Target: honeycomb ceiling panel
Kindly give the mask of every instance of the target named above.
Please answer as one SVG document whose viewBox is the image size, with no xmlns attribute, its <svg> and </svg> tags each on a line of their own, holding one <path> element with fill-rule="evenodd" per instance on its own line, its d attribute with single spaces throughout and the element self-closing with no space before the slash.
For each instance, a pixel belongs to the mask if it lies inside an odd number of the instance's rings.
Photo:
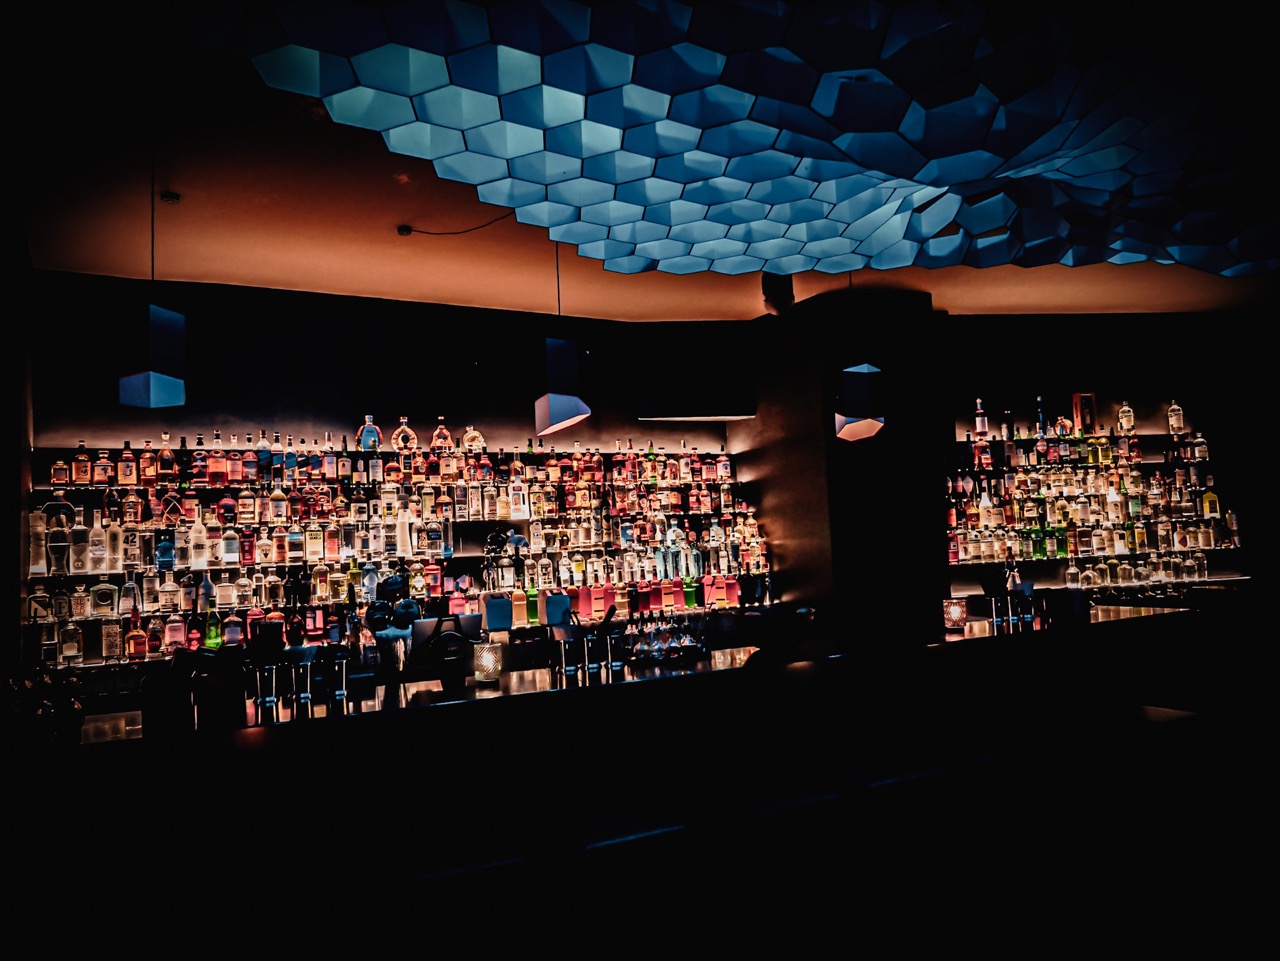
<svg viewBox="0 0 1280 961">
<path fill-rule="evenodd" d="M 301 212 L 303 234 L 332 206 L 369 236 L 384 228 L 354 219 L 371 201 L 394 209 L 392 223 L 436 222 L 419 234 L 463 234 L 499 220 L 465 218 L 459 203 L 496 205 L 508 223 L 462 241 L 414 241 L 456 255 L 486 237 L 568 245 L 583 258 L 576 281 L 594 272 L 729 275 L 757 272 L 831 274 L 898 270 L 887 282 L 921 283 L 919 268 L 941 271 L 944 284 L 971 268 L 1088 267 L 1173 265 L 1215 281 L 1277 274 L 1280 246 L 1269 115 L 1274 90 L 1257 25 L 1229 6 L 1187 14 L 1144 0 L 1118 5 L 1089 0 L 1012 6 L 984 0 L 233 0 L 188 11 L 153 34 L 125 12 L 70 15 L 47 35 L 62 54 L 34 67 L 27 89 L 47 157 L 63 145 L 114 189 L 111 158 L 90 154 L 68 129 L 119 128 L 141 146 L 153 142 L 150 170 L 185 198 L 182 206 L 154 216 L 150 276 L 204 278 L 211 270 L 180 253 L 235 250 L 223 232 L 231 222 L 222 154 L 253 180 L 243 202 L 250 211 L 272 202 L 272 223 L 295 186 L 318 203 Z M 63 224 L 49 226 L 33 264 L 137 276 L 137 265 L 92 267 Z M 443 281 L 417 282 L 395 253 L 359 286 L 370 295 L 431 298 Z M 339 179 L 353 159 L 386 174 L 348 191 Z M 110 93 L 102 120 L 73 114 L 95 88 Z M 292 143 L 339 145 L 333 157 L 315 148 L 285 174 Z M 233 283 L 271 279 L 234 261 Z M 536 274 L 546 255 L 531 248 L 520 263 Z M 41 207 L 62 209 L 61 191 L 46 191 Z M 96 218 L 79 220 L 105 252 Z M 100 27 L 120 17 L 115 37 Z"/>
<path fill-rule="evenodd" d="M 603 207 L 584 194 L 580 215 L 587 223 L 665 222 L 675 205 L 708 199 L 695 184 L 725 175 L 747 184 L 756 217 L 794 223 L 835 216 L 846 238 L 847 205 L 797 202 L 854 173 L 937 188 L 958 203 L 898 214 L 896 201 L 887 202 L 882 220 L 895 224 L 891 240 L 884 226 L 862 237 L 854 250 L 840 250 L 842 265 L 861 253 L 872 267 L 894 248 L 893 262 L 930 266 L 1044 263 L 1044 241 L 1067 240 L 1059 262 L 1183 262 L 1219 274 L 1271 269 L 1273 260 L 1242 261 L 1238 233 L 1214 229 L 1202 243 L 1167 226 L 1119 248 L 1110 233 L 1118 223 L 1151 223 L 1151 206 L 1137 203 L 1133 186 L 1137 171 L 1166 168 L 1195 149 L 1191 110 L 1125 79 L 1124 63 L 1044 64 L 1000 56 L 1014 44 L 1062 53 L 1051 18 L 1028 22 L 1026 36 L 1008 37 L 1006 23 L 989 21 L 985 7 L 971 2 L 847 3 L 797 16 L 799 3 L 714 2 L 694 16 L 694 4 L 421 2 L 396 8 L 394 38 L 434 84 L 430 55 L 448 51 L 449 82 L 414 100 L 420 120 L 465 131 L 469 150 L 434 160 L 446 177 L 483 184 L 499 175 L 492 158 L 534 153 L 541 123 L 549 141 L 587 144 L 581 125 L 552 138 L 550 131 L 584 121 L 571 98 L 585 96 L 585 120 L 598 126 L 589 140 L 625 146 L 592 155 L 583 164 L 583 175 L 619 185 L 656 175 L 693 196 L 673 199 L 669 190 L 635 189 Z M 402 98 L 360 87 L 361 59 L 392 42 L 393 32 L 371 36 L 370 7 L 359 3 L 325 5 L 324 17 L 281 16 L 281 35 L 286 39 L 272 50 L 259 51 L 255 60 L 264 83 L 299 93 L 323 92 L 334 122 L 369 125 L 385 115 L 389 129 L 404 124 Z M 1019 229 L 972 245 L 898 245 L 903 236 L 921 240 L 965 230 L 978 234 L 994 225 L 967 221 L 986 206 L 969 200 L 996 191 L 1001 196 L 1000 224 L 1019 211 Z M 1088 192 L 1091 216 L 1072 225 L 1065 238 L 1036 180 L 1051 179 Z M 790 253 L 761 255 L 766 269 L 783 273 L 820 268 L 822 259 Z M 680 246 L 654 246 L 642 258 L 660 266 L 669 249 L 684 273 L 700 267 Z M 819 182 L 794 175 L 802 161 L 838 161 Z M 857 41 L 843 54 L 829 42 L 843 30 Z M 1196 210 L 1177 211 L 1189 234 L 1196 231 Z M 640 269 L 635 257 L 623 258 L 617 269 Z M 540 173 L 523 173 L 530 180 L 552 182 Z"/>
</svg>

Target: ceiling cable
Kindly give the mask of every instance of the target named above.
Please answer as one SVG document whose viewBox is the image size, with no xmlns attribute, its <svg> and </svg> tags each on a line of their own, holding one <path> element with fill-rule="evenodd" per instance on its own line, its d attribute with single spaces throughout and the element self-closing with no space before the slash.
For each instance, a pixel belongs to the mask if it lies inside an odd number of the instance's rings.
<svg viewBox="0 0 1280 961">
<path fill-rule="evenodd" d="M 514 209 L 489 221 L 465 229 L 449 231 L 438 231 L 418 229 L 406 224 L 397 225 L 396 231 L 401 236 L 408 236 L 415 233 L 436 236 L 447 236 L 464 234 L 484 228 L 514 215 L 516 211 Z"/>
</svg>

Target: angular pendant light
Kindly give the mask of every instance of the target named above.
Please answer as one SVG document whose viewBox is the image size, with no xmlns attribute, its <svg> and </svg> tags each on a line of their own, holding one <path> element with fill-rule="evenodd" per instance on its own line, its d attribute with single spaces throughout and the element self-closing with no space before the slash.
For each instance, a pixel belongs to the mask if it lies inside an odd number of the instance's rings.
<svg viewBox="0 0 1280 961">
<path fill-rule="evenodd" d="M 840 395 L 836 400 L 835 429 L 838 438 L 848 441 L 856 441 L 874 436 L 884 425 L 884 417 L 880 410 L 879 385 L 880 369 L 869 364 L 862 364 L 843 369 L 840 378 Z"/>
<path fill-rule="evenodd" d="M 535 401 L 535 433 L 541 438 L 579 423 L 591 414 L 591 410 L 578 395 L 578 367 L 577 346 L 575 342 L 561 339 L 546 338 L 546 392 Z"/>
</svg>

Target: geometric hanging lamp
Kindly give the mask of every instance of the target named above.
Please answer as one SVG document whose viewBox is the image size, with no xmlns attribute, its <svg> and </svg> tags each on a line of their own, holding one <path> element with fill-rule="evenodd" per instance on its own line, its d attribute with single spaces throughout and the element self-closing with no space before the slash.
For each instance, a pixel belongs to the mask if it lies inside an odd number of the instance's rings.
<svg viewBox="0 0 1280 961">
<path fill-rule="evenodd" d="M 185 317 L 181 314 L 149 304 L 146 359 L 147 370 L 119 378 L 119 403 L 125 406 L 152 408 L 180 406 L 185 405 L 185 352 L 186 346 Z"/>
<path fill-rule="evenodd" d="M 835 431 L 838 438 L 848 441 L 857 441 L 873 436 L 885 425 L 881 401 L 880 370 L 868 363 L 844 368 L 840 377 L 840 393 L 836 401 Z"/>
<path fill-rule="evenodd" d="M 548 337 L 546 343 L 546 392 L 535 401 L 535 432 L 540 438 L 579 423 L 591 414 L 591 410 L 578 395 L 578 354 L 576 342 Z"/>
</svg>

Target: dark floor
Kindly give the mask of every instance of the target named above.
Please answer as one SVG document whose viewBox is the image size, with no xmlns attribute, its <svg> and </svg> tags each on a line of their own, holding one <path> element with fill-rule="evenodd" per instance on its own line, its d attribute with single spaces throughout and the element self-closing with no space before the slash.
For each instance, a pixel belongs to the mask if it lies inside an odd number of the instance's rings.
<svg viewBox="0 0 1280 961">
<path fill-rule="evenodd" d="M 938 949 L 971 949 L 986 957 L 1239 955 L 1262 934 L 1260 799 L 1264 757 L 1250 711 L 1136 710 L 1122 703 L 1056 700 L 1053 688 L 1010 694 L 1007 677 L 950 668 L 929 680 L 914 670 L 898 688 L 837 658 L 825 667 L 787 665 L 754 677 L 745 669 L 672 685 L 624 685 L 591 702 L 592 692 L 355 715 L 242 733 L 229 744 L 103 744 L 98 751 L 11 758 L 17 825 L 7 853 L 19 926 L 42 933 L 54 948 L 101 944 L 104 929 L 148 944 L 168 935 L 230 950 L 472 951 L 488 954 L 514 949 L 628 956 L 642 951 L 819 950 L 873 957 L 932 956 Z"/>
</svg>

